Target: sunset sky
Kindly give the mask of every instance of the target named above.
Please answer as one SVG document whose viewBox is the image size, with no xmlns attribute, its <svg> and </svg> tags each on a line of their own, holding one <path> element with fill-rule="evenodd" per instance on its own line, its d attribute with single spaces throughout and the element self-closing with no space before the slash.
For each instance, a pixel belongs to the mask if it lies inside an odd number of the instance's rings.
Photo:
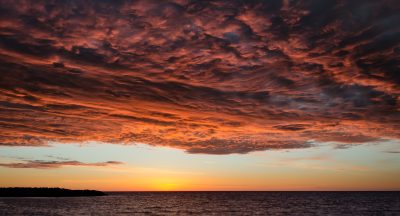
<svg viewBox="0 0 400 216">
<path fill-rule="evenodd" d="M 131 190 L 400 190 L 400 2 L 396 0 L 224 0 L 208 1 L 192 0 L 84 1 L 76 0 L 66 1 L 0 0 L 0 187 L 19 186 L 37 186 L 126 191 Z"/>
</svg>

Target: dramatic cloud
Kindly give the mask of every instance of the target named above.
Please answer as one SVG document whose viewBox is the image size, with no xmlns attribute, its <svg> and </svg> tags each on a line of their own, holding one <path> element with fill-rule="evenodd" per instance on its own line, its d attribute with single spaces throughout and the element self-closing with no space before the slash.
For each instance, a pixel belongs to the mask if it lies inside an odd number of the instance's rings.
<svg viewBox="0 0 400 216">
<path fill-rule="evenodd" d="M 309 147 L 314 142 L 338 142 L 344 145 L 390 139 L 400 139 L 400 27 L 400 2 L 396 0 L 323 0 L 205 1 L 180 0 L 170 1 L 22 1 L 0 0 L 0 145 L 15 146 L 45 146 L 48 141 L 69 142 L 99 141 L 114 143 L 141 143 L 179 148 L 192 153 L 209 153 L 214 154 L 243 153 L 259 150 Z"/>
<path fill-rule="evenodd" d="M 117 165 L 122 164 L 121 162 L 113 161 L 102 162 L 96 163 L 85 163 L 77 161 L 49 161 L 37 160 L 33 160 L 31 161 L 27 161 L 20 163 L 0 163 L 0 167 L 15 168 L 30 168 L 43 169 L 60 168 L 64 166 L 104 166 Z"/>
</svg>

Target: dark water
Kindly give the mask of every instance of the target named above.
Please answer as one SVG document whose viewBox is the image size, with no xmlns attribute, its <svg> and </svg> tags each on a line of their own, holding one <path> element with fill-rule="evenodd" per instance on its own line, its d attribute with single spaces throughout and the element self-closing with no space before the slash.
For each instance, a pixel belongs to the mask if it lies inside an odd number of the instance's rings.
<svg viewBox="0 0 400 216">
<path fill-rule="evenodd" d="M 98 197 L 41 198 L 0 198 L 0 215 L 99 215 L 195 215 L 341 215 L 400 215 L 400 192 L 394 192 L 133 192 L 125 193 L 112 193 L 108 196 Z"/>
</svg>

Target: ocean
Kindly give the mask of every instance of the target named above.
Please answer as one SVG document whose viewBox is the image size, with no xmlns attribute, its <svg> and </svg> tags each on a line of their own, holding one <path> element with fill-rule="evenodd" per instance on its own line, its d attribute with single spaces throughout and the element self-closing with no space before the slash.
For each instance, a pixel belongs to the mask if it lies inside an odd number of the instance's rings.
<svg viewBox="0 0 400 216">
<path fill-rule="evenodd" d="M 48 197 L 32 198 L 27 197 L 21 198 L 0 198 L 0 215 L 38 215 L 42 216 L 53 215 L 169 215 L 336 215 L 340 216 L 349 215 L 400 215 L 400 192 L 112 192 L 108 196 L 92 197 L 64 197 L 52 198 Z"/>
</svg>

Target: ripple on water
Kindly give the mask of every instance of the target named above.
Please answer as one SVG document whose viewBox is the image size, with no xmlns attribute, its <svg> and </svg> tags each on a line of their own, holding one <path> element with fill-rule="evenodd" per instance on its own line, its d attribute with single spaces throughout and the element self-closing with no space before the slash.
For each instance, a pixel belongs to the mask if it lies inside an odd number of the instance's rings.
<svg viewBox="0 0 400 216">
<path fill-rule="evenodd" d="M 79 197 L 57 198 L 0 198 L 0 215 L 104 215 L 183 215 L 187 214 L 202 215 L 341 215 L 400 215 L 400 192 L 394 192 L 164 192 L 134 192 L 132 193 L 112 193 L 108 196 L 100 197 Z"/>
</svg>

